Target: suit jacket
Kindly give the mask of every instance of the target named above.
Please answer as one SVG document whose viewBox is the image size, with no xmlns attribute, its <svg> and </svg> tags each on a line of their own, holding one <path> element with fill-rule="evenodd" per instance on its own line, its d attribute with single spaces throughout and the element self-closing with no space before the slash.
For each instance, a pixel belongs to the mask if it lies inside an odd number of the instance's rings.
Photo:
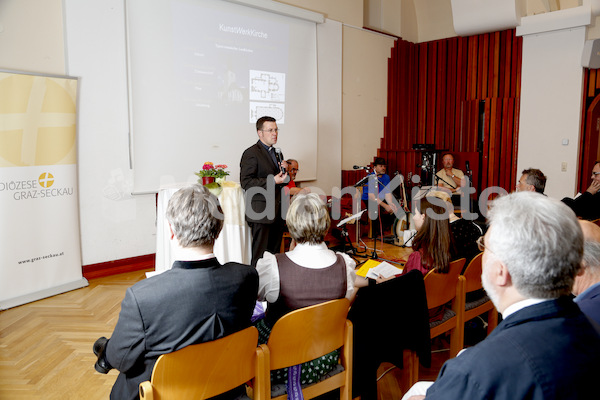
<svg viewBox="0 0 600 400">
<path fill-rule="evenodd" d="M 206 260 L 185 262 L 176 261 L 171 270 L 139 282 L 127 289 L 117 324 L 106 348 L 106 357 L 109 363 L 120 372 L 111 392 L 111 399 L 138 399 L 138 384 L 150 379 L 153 367 L 159 355 L 172 352 L 193 344 L 214 340 L 248 327 L 257 298 L 258 278 L 256 270 L 250 266 L 234 263 L 220 265 L 216 258 Z"/>
<path fill-rule="evenodd" d="M 267 182 L 275 181 L 268 175 L 277 175 L 280 171 L 273 161 L 269 153 L 264 147 L 259 140 L 257 143 L 245 150 L 240 161 L 240 182 L 243 189 L 247 191 L 253 187 L 257 187 L 267 190 Z M 256 194 L 252 195 L 250 203 L 246 198 L 246 218 L 248 222 L 269 224 L 281 218 L 281 189 L 286 184 L 274 185 L 274 193 L 269 196 L 273 196 L 271 202 L 275 205 L 275 210 L 259 218 L 247 214 L 251 210 L 255 213 L 263 213 L 267 205 L 267 199 L 264 194 Z"/>
<path fill-rule="evenodd" d="M 600 284 L 586 290 L 574 299 L 584 314 L 595 321 L 600 325 Z"/>
<path fill-rule="evenodd" d="M 579 197 L 575 198 L 576 199 L 566 198 L 561 200 L 570 207 L 575 213 L 579 217 L 583 219 L 590 220 L 594 220 L 600 218 L 600 192 L 593 195 L 587 191 L 582 193 Z"/>
<path fill-rule="evenodd" d="M 587 318 L 568 296 L 524 308 L 509 316 L 483 341 L 444 364 L 435 383 L 427 391 L 427 400 L 446 399 L 540 399 L 584 399 L 597 392 L 597 379 L 600 374 L 600 336 Z"/>
</svg>

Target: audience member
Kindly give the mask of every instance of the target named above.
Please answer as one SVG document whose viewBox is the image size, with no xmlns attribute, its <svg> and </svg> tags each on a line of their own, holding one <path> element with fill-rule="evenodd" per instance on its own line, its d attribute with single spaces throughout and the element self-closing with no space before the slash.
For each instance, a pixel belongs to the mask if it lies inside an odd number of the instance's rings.
<svg viewBox="0 0 600 400">
<path fill-rule="evenodd" d="M 295 248 L 287 253 L 275 255 L 265 251 L 263 258 L 258 261 L 256 266 L 259 276 L 258 300 L 268 302 L 265 317 L 256 324 L 260 334 L 259 343 L 266 343 L 271 330 L 277 320 L 286 314 L 297 309 L 336 299 L 353 297 L 355 274 L 355 262 L 347 255 L 329 250 L 323 240 L 330 226 L 329 210 L 316 193 L 296 195 L 291 203 L 287 213 L 286 220 L 290 235 L 296 243 Z M 336 349 L 333 355 L 302 365 L 301 380 L 317 379 L 331 370 L 337 363 L 339 353 Z M 284 383 L 287 379 L 287 370 L 277 371 L 273 378 L 273 383 Z"/>
<path fill-rule="evenodd" d="M 299 169 L 299 165 L 297 160 L 293 159 L 286 160 L 287 164 L 287 171 L 290 179 L 286 186 L 286 193 L 293 196 L 299 193 L 310 193 L 310 188 L 301 188 L 296 182 L 296 176 Z"/>
<path fill-rule="evenodd" d="M 580 218 L 588 220 L 595 220 L 600 218 L 600 160 L 595 162 L 595 164 L 592 170 L 591 183 L 587 190 L 576 198 L 563 198 L 562 201 L 570 207 L 576 214 Z"/>
<path fill-rule="evenodd" d="M 518 182 L 516 186 L 516 191 L 528 191 L 537 192 L 542 194 L 544 193 L 547 177 L 543 174 L 541 170 L 537 169 L 530 168 L 522 171 L 522 175 Z"/>
<path fill-rule="evenodd" d="M 409 399 L 534 399 L 584 399 L 597 391 L 596 379 L 600 370 L 598 364 L 600 357 L 600 336 L 596 329 L 570 298 L 572 284 L 579 269 L 583 250 L 583 234 L 575 216 L 564 204 L 536 193 L 523 192 L 510 194 L 494 200 L 489 215 L 490 227 L 480 244 L 484 250 L 482 280 L 485 289 L 504 319 L 487 338 L 444 364 L 436 381 L 427 389 L 426 396 L 413 396 Z"/>
<path fill-rule="evenodd" d="M 417 270 L 424 276 L 433 269 L 440 273 L 447 273 L 452 257 L 451 249 L 453 248 L 452 237 L 450 233 L 448 214 L 443 207 L 432 202 L 426 197 L 420 200 L 420 210 L 416 207 L 413 219 L 417 232 L 412 242 L 412 251 L 401 273 L 388 278 L 378 277 L 375 282 L 381 283 L 406 274 L 413 270 Z M 441 320 L 445 310 L 445 306 L 429 309 L 430 321 Z M 355 283 L 357 289 L 372 284 L 372 280 L 357 276 Z"/>
<path fill-rule="evenodd" d="M 447 193 L 440 191 L 433 191 L 428 194 L 428 197 L 436 197 L 444 201 L 444 205 L 449 215 L 450 230 L 454 247 L 451 251 L 453 260 L 462 258 L 466 258 L 465 268 L 473 257 L 474 258 L 480 252 L 476 242 L 479 237 L 483 235 L 483 230 L 476 224 L 472 221 L 469 221 L 459 217 L 454 212 L 454 208 L 451 202 L 450 197 Z"/>
<path fill-rule="evenodd" d="M 106 374 L 112 367 L 120 371 L 111 393 L 110 399 L 138 399 L 138 384 L 150 379 L 155 362 L 160 355 L 178 350 L 193 344 L 215 340 L 250 326 L 251 318 L 255 306 L 258 284 L 258 275 L 255 269 L 249 266 L 231 262 L 221 265 L 213 255 L 213 245 L 223 225 L 222 216 L 217 198 L 201 185 L 192 185 L 176 192 L 169 201 L 166 213 L 176 258 L 172 268 L 161 274 L 141 281 L 127 289 L 117 324 L 110 339 L 101 338 L 94 344 L 94 351 L 98 357 L 95 370 Z M 244 392 L 242 386 L 223 398 L 233 398 Z"/>
<path fill-rule="evenodd" d="M 284 223 L 281 217 L 281 188 L 285 185 L 284 181 L 287 177 L 287 173 L 283 174 L 280 170 L 281 167 L 287 168 L 287 164 L 278 162 L 276 151 L 273 146 L 277 143 L 278 135 L 278 127 L 274 118 L 266 116 L 258 119 L 256 125 L 257 132 L 259 139 L 257 143 L 245 150 L 240 161 L 240 182 L 243 189 L 247 191 L 254 188 L 265 190 L 267 194 L 253 193 L 250 199 L 246 198 L 246 219 L 251 229 L 252 237 L 252 259 L 251 263 L 254 267 L 258 259 L 262 257 L 264 250 L 274 253 L 279 250 L 281 243 Z"/>
<path fill-rule="evenodd" d="M 579 220 L 580 224 L 582 228 L 585 241 L 584 244 L 584 251 L 581 268 L 575 279 L 573 287 L 573 294 L 577 296 L 574 300 L 585 314 L 600 324 L 600 227 L 593 223 L 585 220 Z"/>
<path fill-rule="evenodd" d="M 443 169 L 439 170 L 436 175 L 437 186 L 444 188 L 450 191 L 452 194 L 457 192 L 460 188 L 466 185 L 466 179 L 463 172 L 461 170 L 454 168 L 454 158 L 451 153 L 445 153 L 442 158 Z"/>
</svg>

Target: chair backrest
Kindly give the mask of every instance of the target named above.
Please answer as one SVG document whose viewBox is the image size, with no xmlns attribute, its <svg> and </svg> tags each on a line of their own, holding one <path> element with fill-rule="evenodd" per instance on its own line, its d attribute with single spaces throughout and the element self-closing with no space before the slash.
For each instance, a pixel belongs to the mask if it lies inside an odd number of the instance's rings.
<svg viewBox="0 0 600 400">
<path fill-rule="evenodd" d="M 482 288 L 481 276 L 482 272 L 482 257 L 483 253 L 479 253 L 478 255 L 473 258 L 466 268 L 463 274 L 466 280 L 466 287 L 465 291 L 468 293 Z"/>
<path fill-rule="evenodd" d="M 151 383 L 146 381 L 140 384 L 140 397 L 158 399 L 205 399 L 225 392 L 235 388 L 257 376 L 263 379 L 264 357 L 262 350 L 257 347 L 258 337 L 258 330 L 254 327 L 250 327 L 214 341 L 188 346 L 175 352 L 161 355 L 156 362 L 152 372 Z M 262 393 L 264 382 L 260 381 L 258 391 L 255 386 L 255 399 L 263 399 Z M 146 392 L 150 392 L 150 396 L 145 396 Z"/>
<path fill-rule="evenodd" d="M 448 273 L 443 274 L 437 272 L 433 269 L 427 273 L 424 279 L 426 295 L 427 295 L 427 304 L 429 309 L 443 305 L 447 303 L 456 297 L 458 279 L 465 263 L 465 258 L 461 258 L 450 263 L 449 269 Z"/>
<path fill-rule="evenodd" d="M 344 345 L 346 320 L 350 302 L 346 299 L 338 299 L 299 309 L 285 315 L 276 322 L 272 330 L 267 344 L 270 354 L 270 370 L 277 369 L 299 364 L 312 360 L 328 353 Z"/>
</svg>

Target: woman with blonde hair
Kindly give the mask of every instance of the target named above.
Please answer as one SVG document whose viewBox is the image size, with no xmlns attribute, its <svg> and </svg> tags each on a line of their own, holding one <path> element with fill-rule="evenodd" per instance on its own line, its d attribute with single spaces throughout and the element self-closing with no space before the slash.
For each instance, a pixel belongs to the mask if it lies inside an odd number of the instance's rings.
<svg viewBox="0 0 600 400">
<path fill-rule="evenodd" d="M 291 237 L 296 244 L 292 251 L 274 255 L 266 251 L 256 266 L 259 276 L 259 284 L 258 299 L 268 303 L 264 319 L 255 324 L 259 331 L 259 343 L 266 343 L 271 330 L 277 320 L 286 314 L 297 309 L 336 299 L 353 297 L 355 274 L 355 262 L 347 255 L 329 250 L 324 240 L 330 226 L 329 210 L 317 194 L 313 193 L 306 194 L 300 193 L 293 198 L 286 216 L 286 222 Z M 331 370 L 337 363 L 340 352 L 336 350 L 331 355 L 303 364 L 300 381 L 310 383 Z M 284 383 L 287 379 L 287 369 L 272 372 L 272 383 Z"/>
</svg>

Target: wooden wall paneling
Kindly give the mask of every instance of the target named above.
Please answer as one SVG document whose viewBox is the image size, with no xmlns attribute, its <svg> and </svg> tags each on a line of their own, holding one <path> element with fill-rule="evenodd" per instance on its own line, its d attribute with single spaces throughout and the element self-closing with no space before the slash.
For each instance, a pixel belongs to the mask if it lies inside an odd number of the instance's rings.
<svg viewBox="0 0 600 400">
<path fill-rule="evenodd" d="M 581 192 L 584 174 L 581 170 L 585 164 L 586 158 L 586 153 L 583 145 L 586 141 L 586 134 L 589 124 L 591 124 L 589 110 L 591 104 L 589 99 L 594 94 L 590 95 L 590 91 L 592 87 L 595 87 L 594 77 L 597 70 L 592 70 L 588 68 L 583 68 L 583 83 L 582 108 L 580 128 L 580 138 L 579 143 L 578 164 L 579 167 L 577 171 L 576 182 L 576 191 Z M 596 93 L 594 89 L 592 93 Z M 590 106 L 587 106 L 589 102 Z"/>
<path fill-rule="evenodd" d="M 502 145 L 502 128 L 503 124 L 502 113 L 503 98 L 493 98 L 494 108 L 494 132 L 493 136 L 494 142 L 494 152 L 493 150 L 494 159 L 493 168 L 494 166 L 493 182 L 494 186 L 502 186 L 503 171 L 502 168 L 502 160 L 504 157 Z"/>
<path fill-rule="evenodd" d="M 394 71 L 393 75 L 395 89 L 394 92 L 394 98 L 393 107 L 389 107 L 393 115 L 393 119 L 390 123 L 389 131 L 386 131 L 391 137 L 389 141 L 389 145 L 391 149 L 396 149 L 400 140 L 402 134 L 401 123 L 403 119 L 401 115 L 402 113 L 402 102 L 403 78 L 401 49 L 398 46 L 399 39 L 396 43 L 396 59 L 392 60 L 393 67 Z"/>
<path fill-rule="evenodd" d="M 477 143 L 479 135 L 480 117 L 479 119 L 480 108 L 480 104 L 481 100 L 477 99 L 472 101 L 471 107 L 472 107 L 471 113 L 472 117 L 471 129 L 466 137 L 467 142 L 468 146 L 466 151 L 477 151 Z"/>
<path fill-rule="evenodd" d="M 397 129 L 395 129 L 397 118 L 397 109 L 396 105 L 397 97 L 392 95 L 392 98 L 388 98 L 388 102 L 387 106 L 388 114 L 392 118 L 387 118 L 387 124 L 384 119 L 384 131 L 382 139 L 383 145 L 382 143 L 383 148 L 388 149 L 390 148 L 393 137 L 397 135 Z M 391 85 L 395 93 L 398 89 L 397 82 L 397 75 L 393 74 L 390 76 L 388 73 L 388 79 L 391 79 Z M 390 66 L 395 73 L 394 63 L 388 63 L 388 69 Z"/>
<path fill-rule="evenodd" d="M 511 170 L 513 174 L 513 180 L 516 186 L 516 181 L 520 176 L 518 175 L 517 166 L 518 147 L 519 129 L 520 101 L 520 97 L 516 97 L 511 99 L 512 103 L 513 115 L 513 122 L 512 120 L 513 131 L 512 146 L 513 162 Z"/>
<path fill-rule="evenodd" d="M 487 72 L 488 75 L 487 96 L 484 98 L 493 97 L 496 78 L 495 72 L 495 63 L 496 59 L 495 55 L 496 41 L 496 35 L 492 33 L 493 34 L 488 34 L 489 40 L 488 59 Z"/>
<path fill-rule="evenodd" d="M 480 189 L 482 190 L 487 187 L 488 173 L 489 168 L 488 167 L 490 162 L 489 157 L 489 145 L 490 127 L 489 116 L 491 112 L 491 105 L 490 98 L 485 100 L 484 107 L 484 111 L 485 117 L 483 125 L 483 141 L 481 147 L 482 156 L 481 175 L 481 184 Z"/>
<path fill-rule="evenodd" d="M 419 70 L 418 68 L 419 88 L 417 97 L 418 105 L 418 114 L 416 143 L 425 143 L 427 100 L 426 92 L 427 94 L 428 64 L 428 58 L 427 43 L 419 44 Z"/>
<path fill-rule="evenodd" d="M 468 38 L 468 54 L 467 63 L 468 67 L 467 71 L 468 73 L 466 77 L 466 95 L 465 99 L 472 100 L 476 96 L 476 92 L 474 87 L 473 78 L 477 76 L 477 67 L 476 62 L 474 62 L 476 50 L 476 46 L 477 36 L 472 36 Z"/>
<path fill-rule="evenodd" d="M 515 31 L 511 31 L 513 35 L 513 42 L 511 58 L 511 87 L 509 95 L 510 98 L 516 98 L 520 92 L 518 76 L 520 76 L 520 68 L 521 70 L 520 58 L 519 56 L 521 47 L 519 43 L 522 38 L 514 36 Z"/>
<path fill-rule="evenodd" d="M 512 140 L 512 111 L 509 107 L 509 99 L 504 97 L 501 101 L 502 112 L 501 110 L 502 119 L 500 120 L 501 126 L 501 142 L 500 147 L 501 151 L 501 155 L 499 159 L 500 164 L 500 168 L 499 170 L 503 172 L 500 176 L 499 186 L 510 192 L 512 175 L 511 171 L 512 163 L 512 153 L 508 150 L 512 148 L 511 144 Z"/>
<path fill-rule="evenodd" d="M 464 127 L 465 110 L 463 102 L 465 100 L 466 82 L 466 77 L 468 73 L 466 61 L 468 53 L 468 38 L 461 37 L 456 39 L 456 68 L 454 76 L 454 81 L 453 85 L 455 93 L 453 100 L 454 114 L 454 135 L 463 135 Z"/>
<path fill-rule="evenodd" d="M 498 93 L 497 98 L 502 98 L 506 96 L 505 88 L 506 80 L 506 47 L 508 44 L 505 39 L 504 35 L 500 32 L 500 40 L 501 46 L 499 54 L 498 63 L 499 67 L 498 74 Z"/>
<path fill-rule="evenodd" d="M 503 35 L 506 43 L 505 48 L 505 72 L 504 89 L 502 97 L 507 98 L 511 97 L 510 93 L 512 77 L 512 58 L 513 34 L 511 30 L 507 30 L 503 32 Z"/>
<path fill-rule="evenodd" d="M 483 36 L 483 41 L 481 51 L 481 61 L 480 66 L 479 73 L 481 77 L 481 83 L 478 94 L 477 98 L 482 99 L 488 97 L 487 92 L 488 94 L 489 81 L 488 83 L 489 62 L 490 64 L 489 49 L 490 36 L 491 35 L 487 34 Z"/>
<path fill-rule="evenodd" d="M 447 41 L 439 41 L 437 47 L 437 75 L 436 79 L 437 85 L 435 96 L 436 103 L 435 107 L 436 111 L 435 126 L 435 136 L 444 143 L 448 143 L 448 136 L 444 126 L 446 110 L 445 97 L 446 99 L 447 75 L 447 55 L 448 45 Z"/>
<path fill-rule="evenodd" d="M 494 37 L 493 60 L 494 59 L 493 65 L 494 69 L 493 74 L 493 89 L 490 98 L 499 97 L 499 83 L 498 83 L 500 71 L 499 65 L 500 47 L 500 32 L 495 32 L 492 34 Z"/>
<path fill-rule="evenodd" d="M 387 75 L 388 87 L 386 105 L 386 114 L 384 117 L 384 138 L 391 138 L 393 136 L 391 126 L 393 123 L 395 112 L 394 107 L 397 97 L 395 93 L 397 89 L 394 64 L 395 64 L 394 52 L 395 46 L 392 50 L 392 55 L 387 61 Z"/>
<path fill-rule="evenodd" d="M 402 98 L 404 77 L 404 72 L 402 68 L 402 64 L 404 60 L 401 53 L 401 45 L 400 40 L 397 40 L 394 47 L 394 54 L 395 56 L 391 61 L 393 71 L 392 78 L 394 81 L 394 93 L 392 107 L 389 107 L 393 113 L 393 117 L 389 127 L 388 133 L 391 137 L 389 138 L 388 145 L 391 149 L 397 148 L 401 133 L 402 109 Z"/>
<path fill-rule="evenodd" d="M 455 118 L 457 105 L 455 96 L 456 90 L 456 64 L 457 40 L 453 38 L 447 41 L 446 65 L 447 65 L 445 81 L 446 85 L 446 90 L 444 100 L 445 114 L 444 127 L 445 137 L 453 137 L 461 133 L 455 128 Z"/>
<path fill-rule="evenodd" d="M 490 112 L 489 116 L 490 120 L 489 142 L 488 155 L 488 169 L 487 186 L 497 186 L 497 176 L 498 172 L 497 167 L 498 149 L 496 141 L 497 141 L 497 98 L 490 98 Z"/>
<path fill-rule="evenodd" d="M 516 98 L 520 98 L 521 81 L 522 73 L 521 75 L 522 65 L 522 56 L 523 38 L 518 36 L 517 41 L 517 67 L 515 70 L 515 78 L 516 83 L 515 92 L 512 97 Z"/>
<path fill-rule="evenodd" d="M 425 143 L 435 143 L 435 117 L 436 111 L 435 107 L 436 103 L 436 88 L 437 52 L 437 42 L 428 42 L 427 47 L 428 54 L 427 73 L 428 77 L 427 82 L 426 94 L 427 99 L 426 120 Z"/>
<path fill-rule="evenodd" d="M 589 81 L 589 85 L 584 86 L 584 87 L 588 86 L 588 97 L 594 97 L 595 90 L 597 84 L 600 84 L 600 79 L 597 83 L 596 79 L 596 75 L 597 71 L 596 69 L 589 70 L 591 69 L 587 69 L 588 71 Z M 586 105 L 586 102 L 582 103 Z"/>
<path fill-rule="evenodd" d="M 420 47 L 417 45 L 412 45 L 410 49 L 409 70 L 410 68 L 409 79 L 410 88 L 409 93 L 409 97 L 404 100 L 408 102 L 409 112 L 408 119 L 409 117 L 408 136 L 404 148 L 409 149 L 417 140 L 418 127 L 419 83 L 419 51 Z"/>
<path fill-rule="evenodd" d="M 486 187 L 494 186 L 494 178 L 496 171 L 495 165 L 496 159 L 495 132 L 496 127 L 495 108 L 495 103 L 494 98 L 489 98 L 490 108 L 489 117 L 488 148 L 488 165 L 486 181 Z"/>
</svg>

